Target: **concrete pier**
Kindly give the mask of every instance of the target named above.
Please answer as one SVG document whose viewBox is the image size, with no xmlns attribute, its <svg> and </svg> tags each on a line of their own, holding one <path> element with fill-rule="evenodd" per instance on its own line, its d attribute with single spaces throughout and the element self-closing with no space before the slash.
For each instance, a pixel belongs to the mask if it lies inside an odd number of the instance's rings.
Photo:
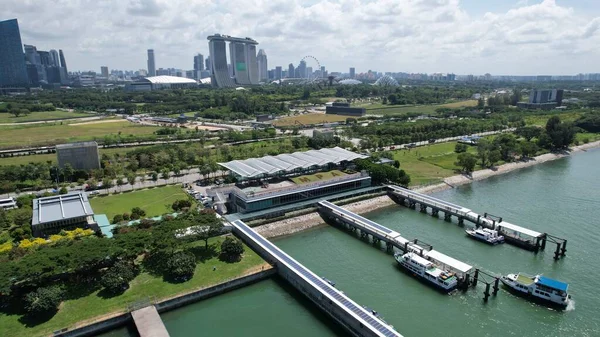
<svg viewBox="0 0 600 337">
<path fill-rule="evenodd" d="M 140 337 L 169 337 L 169 334 L 160 317 L 154 305 L 130 312 L 133 319 Z"/>
</svg>

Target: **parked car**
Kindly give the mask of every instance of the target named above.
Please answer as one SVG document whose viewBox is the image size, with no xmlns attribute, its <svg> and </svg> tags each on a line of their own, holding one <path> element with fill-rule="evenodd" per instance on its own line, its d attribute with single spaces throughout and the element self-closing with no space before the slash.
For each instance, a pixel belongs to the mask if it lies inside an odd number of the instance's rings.
<svg viewBox="0 0 600 337">
<path fill-rule="evenodd" d="M 99 195 L 100 193 L 100 191 L 96 190 L 89 192 L 89 195 Z"/>
</svg>

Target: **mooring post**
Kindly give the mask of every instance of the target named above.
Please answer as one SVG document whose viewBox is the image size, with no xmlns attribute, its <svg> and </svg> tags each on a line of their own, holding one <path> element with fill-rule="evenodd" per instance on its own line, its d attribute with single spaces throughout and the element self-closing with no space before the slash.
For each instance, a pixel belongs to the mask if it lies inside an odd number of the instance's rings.
<svg viewBox="0 0 600 337">
<path fill-rule="evenodd" d="M 566 251 L 567 240 L 564 240 L 563 245 L 562 243 L 561 255 L 563 258 L 566 254 L 567 249 Z"/>
<path fill-rule="evenodd" d="M 393 246 L 391 242 L 386 242 L 386 251 L 388 252 L 392 252 L 393 250 Z"/>
<path fill-rule="evenodd" d="M 473 286 L 475 287 L 477 285 L 479 276 L 479 269 L 475 269 L 475 271 L 473 281 Z"/>
<path fill-rule="evenodd" d="M 415 209 L 416 205 L 416 202 L 415 202 L 411 200 L 409 200 L 409 208 L 414 209 Z"/>
<path fill-rule="evenodd" d="M 556 243 L 556 249 L 554 253 L 554 259 L 555 261 L 559 259 L 560 257 L 560 251 L 561 245 L 560 243 Z"/>
<path fill-rule="evenodd" d="M 484 302 L 487 302 L 490 295 L 490 283 L 486 283 L 486 288 L 484 292 Z"/>
<path fill-rule="evenodd" d="M 546 236 L 545 234 L 541 239 L 541 250 L 545 250 L 547 237 Z"/>
<path fill-rule="evenodd" d="M 493 289 L 493 293 L 491 293 L 495 296 L 497 295 L 499 288 L 499 278 L 496 278 L 494 284 Z"/>
<path fill-rule="evenodd" d="M 427 212 L 427 205 L 422 203 L 420 205 L 420 212 L 425 213 Z"/>
<path fill-rule="evenodd" d="M 435 217 L 438 217 L 439 211 L 438 209 L 432 208 L 432 210 L 431 215 Z"/>
<path fill-rule="evenodd" d="M 460 217 L 459 216 L 458 221 L 459 226 L 464 226 L 464 218 L 462 217 Z"/>
</svg>

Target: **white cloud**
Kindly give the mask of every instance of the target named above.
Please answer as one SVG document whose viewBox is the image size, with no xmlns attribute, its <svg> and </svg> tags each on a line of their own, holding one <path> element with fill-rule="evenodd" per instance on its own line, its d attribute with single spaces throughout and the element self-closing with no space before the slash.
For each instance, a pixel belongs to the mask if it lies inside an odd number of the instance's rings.
<svg viewBox="0 0 600 337">
<path fill-rule="evenodd" d="M 0 19 L 18 18 L 24 43 L 36 45 L 40 49 L 63 49 L 70 69 L 97 69 L 103 64 L 115 69 L 133 69 L 146 68 L 146 49 L 155 48 L 157 67 L 191 68 L 193 55 L 198 52 L 208 54 L 206 35 L 216 33 L 255 38 L 267 52 L 270 67 L 292 63 L 297 64 L 303 55 L 313 55 L 330 70 L 346 71 L 348 67 L 355 66 L 358 71 L 375 70 L 383 71 L 481 73 L 503 74 L 562 73 L 592 72 L 600 53 L 596 47 L 600 41 L 600 18 L 594 18 L 554 0 L 521 1 L 513 8 L 505 12 L 496 12 L 474 15 L 458 0 L 313 0 L 308 3 L 298 0 L 82 0 L 35 1 L 31 0 L 1 0 L 0 5 Z"/>
</svg>

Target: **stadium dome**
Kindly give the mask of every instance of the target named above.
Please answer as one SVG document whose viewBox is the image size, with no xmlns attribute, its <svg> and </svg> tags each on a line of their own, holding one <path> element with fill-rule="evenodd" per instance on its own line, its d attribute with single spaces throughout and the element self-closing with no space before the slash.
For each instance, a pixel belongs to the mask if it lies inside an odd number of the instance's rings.
<svg viewBox="0 0 600 337">
<path fill-rule="evenodd" d="M 374 84 L 374 85 L 381 86 L 399 86 L 398 82 L 393 78 L 387 75 L 378 79 Z"/>
<path fill-rule="evenodd" d="M 362 82 L 358 80 L 352 79 L 345 79 L 338 82 L 338 83 L 342 85 L 353 85 L 362 84 Z"/>
</svg>

